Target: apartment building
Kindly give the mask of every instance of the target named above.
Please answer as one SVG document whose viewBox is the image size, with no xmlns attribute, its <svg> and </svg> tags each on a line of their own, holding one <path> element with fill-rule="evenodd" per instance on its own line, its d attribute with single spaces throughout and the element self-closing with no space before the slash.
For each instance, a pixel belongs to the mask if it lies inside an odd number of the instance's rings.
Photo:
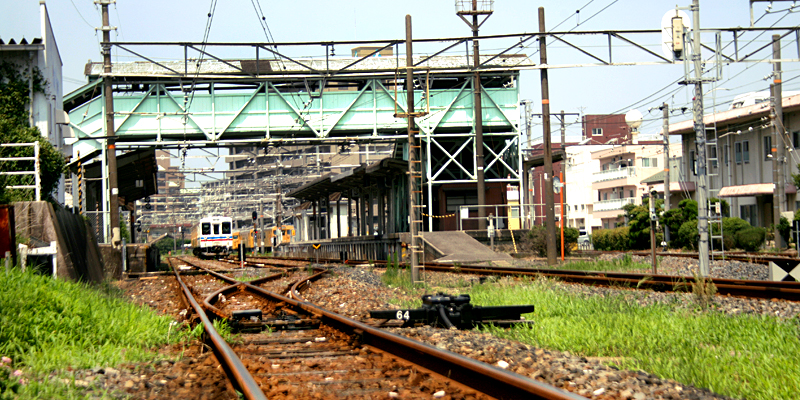
<svg viewBox="0 0 800 400">
<path fill-rule="evenodd" d="M 776 122 L 783 125 L 785 133 L 774 139 L 770 116 L 771 100 L 757 99 L 756 92 L 737 98 L 752 98 L 756 100 L 737 102 L 729 110 L 703 116 L 707 129 L 708 145 L 706 153 L 708 172 L 708 197 L 718 197 L 728 201 L 731 207 L 731 216 L 741 218 L 756 226 L 768 227 L 773 221 L 773 202 L 777 201 L 773 168 L 781 169 L 784 177 L 785 202 L 780 208 L 793 213 L 798 207 L 795 187 L 791 175 L 798 173 L 800 141 L 800 94 L 782 96 L 783 116 Z M 688 179 L 693 183 L 697 181 L 697 168 L 696 143 L 693 122 L 689 120 L 669 125 L 670 133 L 681 135 L 686 156 L 682 168 L 688 172 Z M 771 149 L 778 146 L 783 147 L 783 155 L 776 160 L 771 153 Z"/>
<path fill-rule="evenodd" d="M 594 227 L 607 229 L 625 225 L 625 221 L 622 217 L 624 205 L 631 204 L 640 205 L 644 194 L 648 193 L 651 188 L 648 184 L 647 179 L 665 170 L 663 150 L 663 144 L 648 141 L 648 144 L 628 144 L 592 152 L 592 160 L 596 161 L 597 170 L 591 173 L 590 179 L 591 183 L 592 198 L 591 210 Z M 681 153 L 681 143 L 670 144 L 670 157 L 680 158 Z M 678 188 L 688 188 L 678 180 L 670 185 L 671 193 L 676 192 Z M 660 195 L 663 196 L 663 182 Z M 671 203 L 678 199 L 673 196 Z"/>
</svg>

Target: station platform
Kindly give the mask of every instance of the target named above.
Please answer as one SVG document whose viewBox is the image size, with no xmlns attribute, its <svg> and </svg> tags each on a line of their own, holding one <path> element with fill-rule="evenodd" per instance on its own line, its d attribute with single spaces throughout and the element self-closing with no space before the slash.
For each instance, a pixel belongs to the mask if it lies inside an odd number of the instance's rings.
<svg viewBox="0 0 800 400">
<path fill-rule="evenodd" d="M 410 238 L 409 233 L 400 233 L 377 236 L 360 236 L 318 240 L 302 242 L 294 242 L 288 245 L 280 246 L 277 251 L 280 255 L 299 257 L 316 257 L 329 259 L 354 260 L 385 260 L 390 256 L 398 254 L 405 257 Z M 494 252 L 486 245 L 461 231 L 443 231 L 439 232 L 422 232 L 425 262 L 431 261 L 447 263 L 472 264 L 491 262 L 495 264 L 510 264 L 513 258 L 507 254 Z"/>
<path fill-rule="evenodd" d="M 494 252 L 488 247 L 462 231 L 444 231 L 440 232 L 423 232 L 422 235 L 426 248 L 426 253 L 433 249 L 439 257 L 432 261 L 447 263 L 458 263 L 467 264 L 491 262 L 495 263 L 502 262 L 509 262 L 514 259 L 507 254 Z"/>
</svg>

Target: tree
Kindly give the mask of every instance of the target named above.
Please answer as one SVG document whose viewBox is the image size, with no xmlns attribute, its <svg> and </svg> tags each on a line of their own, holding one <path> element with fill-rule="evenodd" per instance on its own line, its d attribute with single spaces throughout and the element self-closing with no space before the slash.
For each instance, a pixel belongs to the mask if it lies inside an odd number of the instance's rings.
<svg viewBox="0 0 800 400">
<path fill-rule="evenodd" d="M 794 185 L 798 188 L 800 188 L 800 174 L 793 174 L 790 176 L 792 176 L 794 183 Z M 800 168 L 800 164 L 798 164 L 797 166 L 799 170 Z"/>
<path fill-rule="evenodd" d="M 646 204 L 637 206 L 630 204 L 625 208 L 629 231 L 629 238 L 632 249 L 645 249 L 650 248 L 650 228 L 649 211 Z"/>
<path fill-rule="evenodd" d="M 523 237 L 521 244 L 525 251 L 529 251 L 543 257 L 546 255 L 546 230 L 544 226 L 536 225 L 530 229 L 527 235 Z M 564 244 L 565 254 L 567 255 L 571 254 L 573 245 L 577 244 L 577 239 L 579 235 L 578 229 L 570 227 L 566 227 L 564 230 Z M 560 235 L 557 235 L 556 242 L 560 252 Z"/>
<path fill-rule="evenodd" d="M 50 142 L 42 136 L 38 128 L 29 126 L 27 105 L 30 103 L 29 92 L 30 87 L 35 92 L 43 92 L 46 83 L 37 67 L 31 75 L 21 72 L 29 70 L 12 63 L 0 61 L 0 143 L 29 143 L 38 141 L 40 145 L 40 174 L 43 198 L 48 198 L 56 188 L 65 168 L 65 159 Z M 0 176 L 0 203 L 7 203 L 17 201 L 33 200 L 34 194 L 32 190 L 4 190 L 7 185 L 29 184 L 30 177 L 24 176 Z M 7 147 L 0 149 L 0 157 L 31 157 L 33 151 L 29 148 Z M 0 170 L 33 170 L 33 161 L 0 162 Z"/>
<path fill-rule="evenodd" d="M 670 243 L 670 247 L 675 248 L 679 248 L 691 245 L 688 243 L 684 243 L 683 239 L 689 238 L 689 235 L 680 236 L 675 234 L 679 233 L 683 225 L 689 221 L 697 221 L 698 209 L 697 202 L 689 199 L 685 199 L 678 203 L 678 208 L 672 209 L 663 213 L 659 220 L 660 224 L 668 226 L 673 235 Z"/>
</svg>

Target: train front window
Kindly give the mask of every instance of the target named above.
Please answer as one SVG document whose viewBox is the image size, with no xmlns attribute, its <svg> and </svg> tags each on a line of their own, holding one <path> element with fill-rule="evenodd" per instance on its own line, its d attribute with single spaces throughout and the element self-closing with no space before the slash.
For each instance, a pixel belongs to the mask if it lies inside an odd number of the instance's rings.
<svg viewBox="0 0 800 400">
<path fill-rule="evenodd" d="M 231 223 L 229 222 L 223 222 L 222 225 L 222 234 L 230 234 L 231 232 Z"/>
<path fill-rule="evenodd" d="M 202 235 L 207 235 L 211 234 L 211 224 L 209 223 L 202 223 L 201 226 Z"/>
<path fill-rule="evenodd" d="M 220 233 L 220 228 L 219 224 L 215 224 L 213 225 L 214 229 L 214 234 L 217 235 Z"/>
</svg>

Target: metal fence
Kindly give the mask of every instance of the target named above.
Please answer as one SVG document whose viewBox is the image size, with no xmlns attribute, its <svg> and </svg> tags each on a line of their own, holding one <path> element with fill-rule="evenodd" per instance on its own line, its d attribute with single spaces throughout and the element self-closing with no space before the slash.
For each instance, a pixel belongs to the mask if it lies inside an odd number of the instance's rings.
<svg viewBox="0 0 800 400">
<path fill-rule="evenodd" d="M 487 218 L 491 215 L 494 219 L 494 227 L 497 229 L 529 229 L 534 225 L 536 220 L 544 217 L 544 211 L 545 204 L 540 203 L 538 204 L 526 204 L 512 205 L 504 204 L 480 206 L 476 205 L 465 205 L 459 206 L 457 217 L 459 230 L 466 230 L 465 225 L 477 225 L 477 221 L 481 218 L 477 217 L 479 208 L 485 208 Z M 561 208 L 560 204 L 555 204 L 555 211 L 556 221 L 560 219 Z"/>
<path fill-rule="evenodd" d="M 97 239 L 98 243 L 107 243 L 106 239 L 105 226 L 105 219 L 108 213 L 103 211 L 85 211 L 83 215 L 88 220 Z"/>
<path fill-rule="evenodd" d="M 0 144 L 0 148 L 29 147 L 33 147 L 33 156 L 7 157 L 0 157 L 0 162 L 3 162 L 3 167 L 0 171 L 0 175 L 5 176 L 22 176 L 31 175 L 33 184 L 26 185 L 22 184 L 5 186 L 6 189 L 35 189 L 35 201 L 41 201 L 41 183 L 39 155 L 40 151 L 40 145 L 38 141 L 31 143 L 6 143 Z M 33 169 L 12 170 L 6 167 L 5 162 L 19 162 L 22 161 L 33 161 Z"/>
</svg>

